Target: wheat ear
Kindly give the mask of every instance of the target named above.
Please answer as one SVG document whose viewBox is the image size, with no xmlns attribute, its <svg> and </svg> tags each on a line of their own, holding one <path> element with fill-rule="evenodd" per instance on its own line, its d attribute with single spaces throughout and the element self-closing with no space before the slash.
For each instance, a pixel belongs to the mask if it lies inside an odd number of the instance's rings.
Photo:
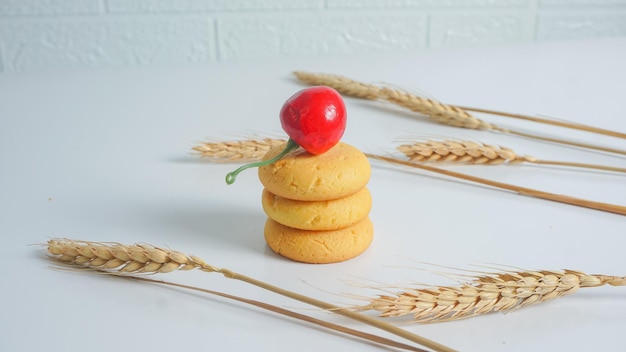
<svg viewBox="0 0 626 352">
<path fill-rule="evenodd" d="M 198 270 L 211 273 L 218 273 L 227 278 L 241 281 L 278 294 L 372 326 L 436 351 L 454 351 L 453 349 L 433 341 L 409 332 L 375 318 L 360 314 L 352 309 L 340 307 L 290 291 L 269 284 L 226 269 L 210 265 L 200 258 L 192 255 L 186 255 L 180 252 L 145 244 L 126 245 L 115 243 L 92 242 L 67 239 L 52 239 L 47 242 L 47 251 L 56 259 L 61 262 L 123 275 L 131 275 L 151 273 L 167 273 L 178 270 Z"/>
<path fill-rule="evenodd" d="M 293 75 L 305 84 L 325 85 L 330 86 L 345 95 L 365 99 L 387 101 L 425 116 L 436 122 L 451 126 L 499 132 L 554 143 L 618 154 L 626 155 L 626 150 L 606 147 L 542 136 L 503 128 L 482 120 L 473 115 L 469 111 L 458 106 L 441 103 L 433 99 L 424 98 L 404 90 L 385 86 L 370 85 L 341 76 L 323 73 L 315 73 L 296 71 Z M 597 133 L 600 129 L 595 128 L 585 129 L 583 125 L 562 123 L 563 127 L 569 127 Z M 508 117 L 515 114 L 502 113 L 497 115 Z M 363 94 L 363 87 L 367 87 L 368 94 Z M 535 119 L 535 122 L 542 122 L 541 119 Z M 489 111 L 494 115 L 499 112 Z M 479 109 L 472 109 L 478 112 Z"/>
<path fill-rule="evenodd" d="M 434 121 L 443 124 L 458 127 L 483 130 L 496 130 L 509 132 L 506 130 L 484 121 L 463 110 L 456 107 L 444 104 L 432 99 L 423 98 L 410 93 L 403 90 L 384 87 L 380 90 L 381 94 L 380 97 L 385 100 L 423 115 L 427 116 Z"/>
<path fill-rule="evenodd" d="M 387 156 L 365 153 L 366 156 L 371 159 L 409 167 L 416 168 L 435 173 L 493 187 L 512 191 L 522 195 L 583 207 L 622 215 L 626 215 L 626 206 L 617 205 L 599 202 L 562 195 L 555 194 L 538 190 L 490 180 L 427 165 L 399 159 Z M 200 155 L 214 160 L 216 150 Z M 265 148 L 266 152 L 271 149 L 270 144 L 266 142 L 265 146 L 259 145 L 259 149 Z"/>
<path fill-rule="evenodd" d="M 359 82 L 343 76 L 320 73 L 313 73 L 301 71 L 296 71 L 292 74 L 301 81 L 311 85 L 323 85 L 331 87 L 338 91 L 339 93 L 347 96 L 370 100 L 375 100 L 381 98 L 381 87 L 376 85 Z"/>
<path fill-rule="evenodd" d="M 411 315 L 416 322 L 425 323 L 440 322 L 472 317 L 492 312 L 504 312 L 543 302 L 576 292 L 579 288 L 596 287 L 605 285 L 620 286 L 626 286 L 626 277 L 622 277 L 602 275 L 590 275 L 577 271 L 566 270 L 562 271 L 526 271 L 491 274 L 476 277 L 471 281 L 455 287 L 426 287 L 409 289 L 393 294 L 381 295 L 373 299 L 360 309 L 378 311 L 382 317 L 391 317 Z"/>
<path fill-rule="evenodd" d="M 285 140 L 268 138 L 255 139 L 228 141 L 220 141 L 206 142 L 192 147 L 193 152 L 203 158 L 208 158 L 216 162 L 247 162 L 259 160 L 270 148 L 283 144 Z"/>
<path fill-rule="evenodd" d="M 622 168 L 602 165 L 572 162 L 541 160 L 529 155 L 522 156 L 517 154 L 510 148 L 468 141 L 459 141 L 449 140 L 437 141 L 430 140 L 423 142 L 415 142 L 411 144 L 403 144 L 398 146 L 397 149 L 409 158 L 410 162 L 446 162 L 495 165 L 504 164 L 512 164 L 529 163 L 583 168 L 626 173 L 626 168 Z"/>
</svg>

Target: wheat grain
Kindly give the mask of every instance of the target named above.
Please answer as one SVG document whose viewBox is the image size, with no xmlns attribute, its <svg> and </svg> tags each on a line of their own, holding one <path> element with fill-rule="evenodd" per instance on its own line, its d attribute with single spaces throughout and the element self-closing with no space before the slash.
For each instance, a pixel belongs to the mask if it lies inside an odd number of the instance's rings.
<svg viewBox="0 0 626 352">
<path fill-rule="evenodd" d="M 364 99 L 372 100 L 379 99 L 381 95 L 380 91 L 382 87 L 372 84 L 368 84 L 356 81 L 349 78 L 337 75 L 320 73 L 313 73 L 301 71 L 295 71 L 294 74 L 299 80 L 310 85 L 321 85 L 328 86 L 335 89 L 340 93 L 347 96 Z"/>
<path fill-rule="evenodd" d="M 101 243 L 63 239 L 52 239 L 47 242 L 48 252 L 61 262 L 107 271 L 115 271 L 121 274 L 156 273 L 167 273 L 177 270 L 190 270 L 197 269 L 209 272 L 220 272 L 221 269 L 208 265 L 200 258 L 193 256 L 188 256 L 182 253 L 145 244 L 123 245 L 115 243 Z"/>
<path fill-rule="evenodd" d="M 586 163 L 581 163 L 565 161 L 557 161 L 541 160 L 531 156 L 522 156 L 518 155 L 511 149 L 506 147 L 489 145 L 470 141 L 456 141 L 452 140 L 436 141 L 429 140 L 424 142 L 415 142 L 412 144 L 403 144 L 397 147 L 398 150 L 408 157 L 410 161 L 415 163 L 436 162 L 447 162 L 491 165 L 528 163 L 558 166 L 574 167 L 608 171 L 626 173 L 626 168 Z"/>
<path fill-rule="evenodd" d="M 440 322 L 472 317 L 488 313 L 509 311 L 550 300 L 576 292 L 581 288 L 596 287 L 604 285 L 621 286 L 626 286 L 626 277 L 622 277 L 602 275 L 589 275 L 582 272 L 570 270 L 562 271 L 529 271 L 509 272 L 479 276 L 467 283 L 454 287 L 428 287 L 407 289 L 395 294 L 381 295 L 371 300 L 368 304 L 360 309 L 378 311 L 382 317 L 392 317 L 412 315 L 415 322 L 426 323 Z"/>
<path fill-rule="evenodd" d="M 267 283 L 248 277 L 224 268 L 219 268 L 208 264 L 198 257 L 146 244 L 123 245 L 116 243 L 109 243 L 82 241 L 67 239 L 52 239 L 47 242 L 47 250 L 52 257 L 60 262 L 110 273 L 117 275 L 131 275 L 157 273 L 167 273 L 178 270 L 191 270 L 196 269 L 207 272 L 218 273 L 227 278 L 241 281 L 278 294 L 297 300 L 375 327 L 437 351 L 454 351 L 453 349 L 374 318 L 360 314 L 352 309 L 340 307 L 271 285 Z"/>
<path fill-rule="evenodd" d="M 400 89 L 383 87 L 380 92 L 380 98 L 428 117 L 433 121 L 447 125 L 472 129 L 506 131 L 494 125 L 484 121 L 461 109 L 453 106 L 444 104 L 435 100 L 421 97 Z"/>
<path fill-rule="evenodd" d="M 280 139 L 264 138 L 262 139 L 253 139 L 230 141 L 207 142 L 197 145 L 192 148 L 197 154 L 204 158 L 209 158 L 213 161 L 222 162 L 248 162 L 258 160 L 273 147 L 284 144 L 286 140 Z"/>
<path fill-rule="evenodd" d="M 283 145 L 288 140 L 284 139 L 264 138 L 262 139 L 253 139 L 233 141 L 213 142 L 207 142 L 196 145 L 192 148 L 200 157 L 209 159 L 215 162 L 252 162 L 260 160 L 269 150 L 277 146 Z"/>
<path fill-rule="evenodd" d="M 437 141 L 430 140 L 423 142 L 416 142 L 412 144 L 401 144 L 397 149 L 404 154 L 413 162 L 456 162 L 476 164 L 486 164 L 495 165 L 504 163 L 515 164 L 525 162 L 533 162 L 537 159 L 529 156 L 518 156 L 512 149 L 474 142 L 468 141 L 455 141 L 451 140 Z"/>
</svg>

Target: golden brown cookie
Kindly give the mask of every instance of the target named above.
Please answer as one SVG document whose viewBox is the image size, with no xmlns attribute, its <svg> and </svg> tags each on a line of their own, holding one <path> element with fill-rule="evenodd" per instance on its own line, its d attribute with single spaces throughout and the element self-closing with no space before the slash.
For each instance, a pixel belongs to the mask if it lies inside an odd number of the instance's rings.
<svg viewBox="0 0 626 352">
<path fill-rule="evenodd" d="M 264 210 L 268 217 L 283 225 L 295 228 L 307 230 L 334 230 L 350 226 L 362 220 L 367 217 L 371 209 L 372 201 L 371 194 L 367 188 L 363 188 L 359 191 L 349 196 L 337 199 L 324 201 L 299 201 L 289 199 L 275 195 L 266 189 L 263 190 L 262 199 L 262 205 Z"/>
<path fill-rule="evenodd" d="M 317 264 L 323 264 L 341 262 L 358 256 L 368 248 L 373 238 L 373 225 L 369 218 L 365 219 L 347 228 L 327 231 L 310 231 L 291 228 L 280 224 L 269 218 L 265 223 L 265 240 L 270 248 L 277 253 L 295 261 Z"/>
<path fill-rule="evenodd" d="M 356 148 L 345 143 L 340 143 L 324 153 L 317 155 L 311 154 L 299 148 L 289 153 L 279 160 L 272 164 L 259 167 L 258 172 L 259 179 L 266 189 L 272 193 L 285 198 L 304 201 L 314 201 L 336 199 L 351 195 L 362 189 L 370 179 L 371 168 L 366 156 Z M 267 160 L 279 154 L 283 150 L 284 145 L 273 148 L 262 159 Z"/>
</svg>

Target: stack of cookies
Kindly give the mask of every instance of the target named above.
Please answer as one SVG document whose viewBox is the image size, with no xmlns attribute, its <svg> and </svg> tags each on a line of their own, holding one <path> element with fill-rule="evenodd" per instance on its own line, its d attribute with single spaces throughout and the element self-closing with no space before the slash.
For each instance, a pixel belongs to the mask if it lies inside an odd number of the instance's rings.
<svg viewBox="0 0 626 352">
<path fill-rule="evenodd" d="M 368 248 L 373 238 L 373 226 L 368 216 L 372 205 L 371 195 L 366 187 L 371 171 L 370 165 L 365 155 L 354 147 L 341 142 L 324 153 L 315 156 L 299 148 L 291 152 L 272 164 L 260 167 L 258 172 L 259 178 L 264 187 L 262 198 L 263 209 L 268 216 L 264 232 L 266 241 L 270 248 L 280 255 L 296 261 L 308 263 L 332 263 L 344 261 L 356 257 Z M 262 160 L 267 160 L 279 154 L 283 150 L 284 145 L 271 149 Z"/>
</svg>

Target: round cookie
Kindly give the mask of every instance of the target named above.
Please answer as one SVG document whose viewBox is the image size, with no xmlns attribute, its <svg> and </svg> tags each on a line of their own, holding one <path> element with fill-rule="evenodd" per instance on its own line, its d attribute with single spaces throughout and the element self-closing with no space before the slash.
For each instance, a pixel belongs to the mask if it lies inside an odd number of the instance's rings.
<svg viewBox="0 0 626 352">
<path fill-rule="evenodd" d="M 266 189 L 276 195 L 289 199 L 305 201 L 315 201 L 337 199 L 353 194 L 365 187 L 370 178 L 371 168 L 366 156 L 358 149 L 345 143 L 340 142 L 332 148 L 324 153 L 317 155 L 311 154 L 300 148 L 291 152 L 272 164 L 259 167 L 258 172 L 259 179 Z M 271 149 L 262 159 L 267 160 L 279 154 L 283 150 L 284 145 Z"/>
<path fill-rule="evenodd" d="M 310 231 L 291 228 L 280 224 L 268 218 L 265 225 L 265 239 L 269 247 L 278 254 L 296 261 L 315 264 L 324 264 L 340 262 L 353 258 L 364 252 L 372 242 L 373 236 L 373 225 L 369 217 L 347 228 L 327 231 Z"/>
<path fill-rule="evenodd" d="M 349 196 L 337 199 L 324 201 L 301 201 L 293 200 L 278 196 L 264 189 L 262 195 L 262 205 L 265 212 L 271 219 L 283 225 L 298 229 L 309 230 L 334 230 L 350 226 L 362 220 L 367 217 L 371 209 L 372 201 L 371 194 L 367 188 L 363 188 L 359 191 Z"/>
</svg>

